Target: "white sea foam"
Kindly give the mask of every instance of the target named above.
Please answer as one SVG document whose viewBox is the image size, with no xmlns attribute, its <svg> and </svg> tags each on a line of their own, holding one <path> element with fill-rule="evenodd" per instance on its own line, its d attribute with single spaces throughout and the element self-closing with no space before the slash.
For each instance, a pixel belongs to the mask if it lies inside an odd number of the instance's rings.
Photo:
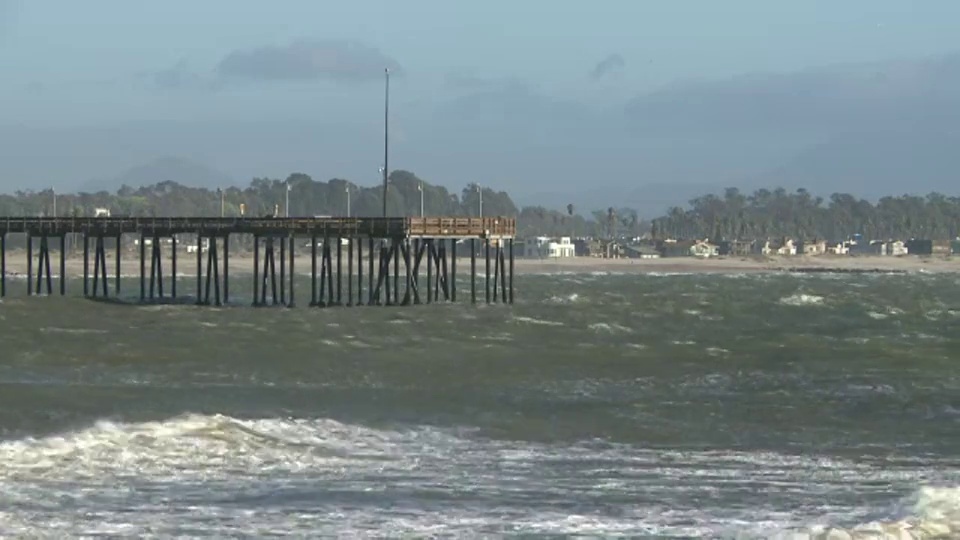
<svg viewBox="0 0 960 540">
<path fill-rule="evenodd" d="M 915 538 L 937 532 L 952 537 L 960 531 L 960 487 L 920 487 L 944 468 L 932 463 L 927 469 L 809 456 L 758 452 L 662 451 L 598 442 L 551 444 L 493 440 L 472 435 L 472 431 L 423 427 L 376 429 L 324 419 L 239 419 L 216 415 L 186 415 L 163 421 L 138 423 L 100 421 L 89 427 L 52 436 L 0 442 L 0 536 L 30 537 L 103 535 L 228 536 L 271 534 L 302 536 L 331 535 L 347 536 L 552 534 L 820 538 L 838 523 L 863 523 L 834 538 L 867 538 L 867 531 L 908 532 Z M 890 509 L 859 506 L 861 502 L 913 485 L 914 493 Z M 755 493 L 752 504 L 742 505 L 736 498 Z M 574 499 L 582 504 L 576 512 L 565 510 Z"/>
<path fill-rule="evenodd" d="M 565 324 L 557 321 L 553 321 L 523 316 L 513 316 L 512 319 L 513 321 L 522 323 L 539 325 L 548 326 L 562 326 Z"/>
<path fill-rule="evenodd" d="M 552 296 L 547 300 L 551 303 L 564 304 L 574 303 L 577 302 L 581 299 L 578 293 L 572 293 L 564 296 Z"/>
<path fill-rule="evenodd" d="M 778 302 L 783 305 L 796 306 L 818 306 L 824 304 L 825 297 L 814 295 L 798 293 L 796 294 L 781 298 Z"/>
<path fill-rule="evenodd" d="M 587 325 L 589 329 L 595 332 L 602 333 L 629 333 L 633 331 L 628 327 L 614 323 L 597 322 Z"/>
</svg>

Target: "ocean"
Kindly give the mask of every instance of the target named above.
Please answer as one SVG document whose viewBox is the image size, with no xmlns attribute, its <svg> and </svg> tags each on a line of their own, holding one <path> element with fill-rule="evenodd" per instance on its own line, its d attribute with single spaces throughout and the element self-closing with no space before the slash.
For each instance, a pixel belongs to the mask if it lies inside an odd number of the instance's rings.
<svg viewBox="0 0 960 540">
<path fill-rule="evenodd" d="M 671 275 L 584 274 L 517 275 L 516 305 L 441 304 L 405 307 L 308 308 L 306 280 L 298 282 L 298 308 L 249 308 L 248 279 L 232 276 L 232 307 L 112 304 L 71 297 L 25 298 L 23 282 L 12 281 L 0 308 L 0 536 L 372 536 L 461 537 L 527 534 L 737 538 L 957 537 L 960 522 L 960 276 L 945 274 L 878 275 L 827 274 Z M 185 279 L 180 291 L 191 291 L 193 279 Z M 124 288 L 136 294 L 135 279 Z"/>
</svg>

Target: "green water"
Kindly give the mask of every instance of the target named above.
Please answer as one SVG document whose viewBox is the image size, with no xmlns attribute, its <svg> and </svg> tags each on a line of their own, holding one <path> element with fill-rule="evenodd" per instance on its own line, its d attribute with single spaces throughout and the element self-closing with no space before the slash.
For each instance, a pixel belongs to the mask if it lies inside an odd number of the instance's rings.
<svg viewBox="0 0 960 540">
<path fill-rule="evenodd" d="M 583 533 L 768 536 L 788 528 L 926 519 L 915 500 L 923 494 L 952 502 L 958 481 L 960 278 L 952 275 L 772 275 L 728 276 L 579 274 L 517 277 L 516 305 L 443 304 L 403 307 L 309 308 L 309 281 L 298 279 L 298 308 L 251 308 L 250 276 L 233 277 L 230 307 L 117 305 L 71 297 L 25 298 L 17 281 L 0 307 L 0 477 L 0 534 L 66 530 L 131 534 L 255 534 L 259 528 L 301 534 L 350 531 L 356 534 Z M 460 279 L 459 298 L 468 300 L 469 282 Z M 138 293 L 137 280 L 124 280 L 124 292 Z M 195 281 L 181 280 L 180 292 L 193 293 Z"/>
</svg>

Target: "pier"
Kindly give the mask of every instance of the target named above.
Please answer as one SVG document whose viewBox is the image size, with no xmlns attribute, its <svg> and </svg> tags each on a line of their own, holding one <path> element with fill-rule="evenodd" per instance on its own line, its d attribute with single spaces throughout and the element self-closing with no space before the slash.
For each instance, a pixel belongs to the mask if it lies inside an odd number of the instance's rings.
<svg viewBox="0 0 960 540">
<path fill-rule="evenodd" d="M 477 257 L 484 263 L 481 303 L 514 303 L 514 243 L 516 219 L 500 217 L 467 218 L 455 217 L 348 218 L 340 217 L 300 218 L 114 217 L 0 218 L 0 297 L 7 295 L 8 242 L 11 235 L 25 235 L 27 295 L 55 294 L 54 275 L 51 271 L 51 243 L 59 250 L 58 294 L 67 295 L 66 256 L 67 238 L 82 242 L 83 261 L 82 294 L 89 298 L 119 298 L 121 291 L 121 263 L 124 235 L 135 235 L 139 258 L 139 300 L 144 303 L 177 299 L 178 248 L 185 240 L 195 247 L 196 271 L 196 304 L 221 306 L 230 302 L 230 237 L 242 237 L 253 246 L 253 306 L 294 306 L 297 293 L 294 276 L 298 244 L 309 240 L 310 286 L 309 306 L 409 305 L 442 301 L 457 302 L 458 251 L 469 253 L 470 303 L 478 302 Z M 107 251 L 115 248 L 114 284 L 108 283 Z M 170 249 L 170 268 L 165 281 L 163 263 L 165 249 Z"/>
</svg>

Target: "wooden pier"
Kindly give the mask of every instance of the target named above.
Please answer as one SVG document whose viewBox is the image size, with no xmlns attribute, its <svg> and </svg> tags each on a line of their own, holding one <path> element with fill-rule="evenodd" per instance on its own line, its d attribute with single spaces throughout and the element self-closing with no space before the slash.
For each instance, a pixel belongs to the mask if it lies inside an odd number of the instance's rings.
<svg viewBox="0 0 960 540">
<path fill-rule="evenodd" d="M 316 218 L 234 218 L 181 217 L 131 218 L 124 217 L 0 218 L 0 296 L 7 295 L 7 255 L 9 235 L 24 235 L 27 261 L 27 295 L 54 294 L 50 261 L 51 239 L 59 241 L 59 294 L 66 295 L 66 238 L 71 235 L 83 241 L 83 295 L 104 298 L 110 295 L 107 277 L 107 246 L 112 243 L 116 249 L 113 296 L 121 295 L 121 259 L 124 234 L 138 236 L 141 303 L 177 299 L 177 248 L 183 236 L 196 243 L 196 303 L 200 305 L 222 305 L 230 302 L 230 235 L 253 237 L 253 306 L 295 305 L 295 263 L 296 239 L 310 239 L 311 287 L 310 305 L 320 307 L 346 305 L 405 305 L 457 300 L 457 246 L 470 252 L 470 301 L 477 303 L 477 256 L 484 258 L 484 302 L 513 303 L 515 219 L 500 217 L 468 218 L 447 217 L 357 218 L 330 217 Z M 171 246 L 169 287 L 165 296 L 163 262 L 164 240 Z M 151 251 L 147 270 L 147 245 Z"/>
</svg>

